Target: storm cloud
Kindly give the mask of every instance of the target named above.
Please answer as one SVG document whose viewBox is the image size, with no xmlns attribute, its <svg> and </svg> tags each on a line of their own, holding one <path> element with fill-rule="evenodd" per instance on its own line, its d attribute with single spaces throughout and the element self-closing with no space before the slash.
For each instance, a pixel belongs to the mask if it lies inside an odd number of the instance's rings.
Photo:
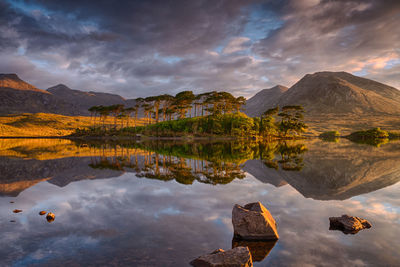
<svg viewBox="0 0 400 267">
<path fill-rule="evenodd" d="M 303 0 L 299 1 L 183 1 L 59 1 L 31 0 L 21 1 L 1 0 L 0 5 L 0 73 L 16 73 L 23 79 L 41 88 L 47 88 L 58 83 L 63 83 L 75 89 L 114 92 L 129 98 L 162 93 L 174 94 L 181 90 L 192 90 L 198 93 L 211 90 L 226 90 L 238 95 L 251 96 L 259 90 L 279 84 L 290 86 L 307 73 L 325 70 L 346 71 L 382 82 L 399 88 L 400 48 L 400 32 L 396 30 L 400 22 L 400 3 L 396 1 L 362 1 L 358 0 L 334 1 Z"/>
</svg>

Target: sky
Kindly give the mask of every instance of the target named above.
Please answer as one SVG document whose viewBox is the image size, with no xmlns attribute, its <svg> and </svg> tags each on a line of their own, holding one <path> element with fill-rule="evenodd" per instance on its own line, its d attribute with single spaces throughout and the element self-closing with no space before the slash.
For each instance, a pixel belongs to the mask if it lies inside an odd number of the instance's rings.
<svg viewBox="0 0 400 267">
<path fill-rule="evenodd" d="M 278 84 L 290 87 L 306 74 L 321 71 L 345 71 L 400 88 L 400 0 L 284 0 L 280 1 L 242 0 L 178 0 L 116 1 L 24 0 L 20 1 L 0 0 L 0 73 L 16 73 L 22 79 L 42 89 L 62 83 L 74 89 L 115 93 L 130 98 L 168 93 L 173 94 L 183 90 L 191 90 L 197 93 L 215 90 L 231 92 L 236 96 L 250 97 L 262 89 L 272 87 Z"/>
</svg>

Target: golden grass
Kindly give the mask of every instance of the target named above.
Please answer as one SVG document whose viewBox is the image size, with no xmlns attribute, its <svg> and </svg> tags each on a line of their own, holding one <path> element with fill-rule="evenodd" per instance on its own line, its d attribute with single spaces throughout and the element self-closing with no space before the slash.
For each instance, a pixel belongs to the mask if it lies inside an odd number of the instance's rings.
<svg viewBox="0 0 400 267">
<path fill-rule="evenodd" d="M 93 119 L 87 116 L 68 116 L 44 113 L 38 113 L 34 114 L 26 113 L 27 114 L 9 115 L 0 117 L 0 137 L 37 137 L 60 136 L 65 136 L 70 134 L 77 128 L 84 128 L 93 125 Z M 400 130 L 400 116 L 389 116 L 385 115 L 379 116 L 362 116 L 350 115 L 342 117 L 340 116 L 329 115 L 323 116 L 306 117 L 305 121 L 309 126 L 308 133 L 317 136 L 322 132 L 331 131 L 339 131 L 343 136 L 359 130 L 364 130 L 376 127 L 380 127 L 384 130 L 392 131 L 396 131 Z M 105 121 L 106 125 L 114 125 L 114 119 L 110 117 Z M 138 125 L 145 125 L 145 119 L 140 119 L 135 123 Z M 134 125 L 134 119 L 131 118 L 130 125 Z M 98 117 L 95 124 L 101 125 Z"/>
<path fill-rule="evenodd" d="M 331 115 L 323 116 L 305 117 L 305 121 L 308 126 L 307 132 L 313 135 L 317 136 L 321 133 L 329 131 L 339 131 L 342 136 L 347 135 L 353 132 L 361 130 L 365 130 L 377 127 L 387 131 L 400 131 L 400 113 L 399 116 L 390 115 L 374 116 L 367 116 L 369 115 L 361 116 L 354 115 L 338 116 Z"/>
<path fill-rule="evenodd" d="M 77 128 L 85 128 L 93 125 L 93 119 L 86 116 L 67 116 L 55 114 L 41 113 L 32 114 L 26 113 L 27 114 L 9 115 L 0 117 L 0 137 L 35 137 L 58 136 L 65 136 L 70 134 Z M 106 125 L 114 125 L 114 119 L 110 117 L 105 121 Z M 136 125 L 143 125 L 145 120 L 139 119 Z M 134 125 L 134 119 L 130 119 L 130 125 Z M 96 123 L 100 124 L 99 118 L 97 118 Z"/>
</svg>

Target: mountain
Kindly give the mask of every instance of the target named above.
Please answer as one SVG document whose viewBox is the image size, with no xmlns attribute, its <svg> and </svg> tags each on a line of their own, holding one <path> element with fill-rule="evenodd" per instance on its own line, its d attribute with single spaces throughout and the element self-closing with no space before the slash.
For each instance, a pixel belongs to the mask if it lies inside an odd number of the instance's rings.
<svg viewBox="0 0 400 267">
<path fill-rule="evenodd" d="M 265 110 L 276 106 L 295 105 L 302 105 L 304 106 L 308 116 L 326 114 L 352 114 L 363 115 L 400 114 L 400 91 L 395 88 L 369 79 L 363 78 L 344 72 L 318 72 L 313 74 L 308 74 L 281 95 L 278 99 L 271 102 L 270 97 L 267 95 L 261 99 L 257 99 L 258 103 L 268 103 L 263 105 L 259 104 L 257 108 L 252 107 L 246 113 L 249 115 L 258 115 Z M 252 98 L 260 98 L 263 96 L 257 94 L 248 101 L 257 101 Z"/>
<path fill-rule="evenodd" d="M 50 113 L 66 115 L 89 115 L 88 108 L 97 105 L 104 105 L 123 104 L 126 106 L 132 106 L 136 103 L 134 99 L 127 100 L 120 96 L 115 94 L 96 92 L 88 92 L 71 89 L 65 85 L 61 84 L 51 87 L 46 90 L 39 89 L 21 79 L 15 74 L 0 74 L 0 115 L 24 113 Z"/>
<path fill-rule="evenodd" d="M 46 94 L 48 94 L 49 93 L 44 90 L 39 89 L 28 83 L 27 83 L 19 78 L 16 74 L 0 74 L 0 88 L 11 88 L 16 90 L 29 91 L 38 92 Z"/>
<path fill-rule="evenodd" d="M 41 112 L 46 113 L 52 113 L 70 115 L 77 115 L 76 108 L 73 103 L 68 103 L 61 99 L 44 90 L 39 89 L 23 81 L 15 74 L 0 74 L 0 114 L 25 113 L 37 113 Z"/>
<path fill-rule="evenodd" d="M 288 89 L 287 87 L 280 85 L 267 89 L 264 89 L 259 92 L 248 100 L 247 101 L 245 107 L 245 111 L 247 115 L 252 116 L 259 116 L 265 111 L 271 107 L 273 107 L 277 105 L 278 101 L 280 98 Z"/>
<path fill-rule="evenodd" d="M 79 114 L 85 115 L 89 115 L 88 108 L 97 105 L 105 105 L 122 104 L 126 105 L 127 100 L 118 95 L 106 93 L 96 92 L 86 92 L 74 89 L 72 89 L 62 84 L 61 84 L 48 88 L 47 91 L 53 95 L 69 103 L 73 103 L 77 107 Z"/>
</svg>

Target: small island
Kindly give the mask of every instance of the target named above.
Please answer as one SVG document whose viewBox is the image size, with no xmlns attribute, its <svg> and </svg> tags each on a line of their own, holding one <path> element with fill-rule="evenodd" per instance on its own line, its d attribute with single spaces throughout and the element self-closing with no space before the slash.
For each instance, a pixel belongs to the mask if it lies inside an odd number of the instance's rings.
<svg viewBox="0 0 400 267">
<path fill-rule="evenodd" d="M 293 105 L 268 109 L 260 117 L 249 117 L 241 111 L 246 102 L 245 98 L 240 96 L 236 98 L 228 92 L 210 92 L 196 95 L 191 91 L 184 91 L 172 96 L 167 94 L 136 99 L 134 107 L 127 107 L 123 105 L 97 106 L 90 107 L 92 126 L 87 128 L 79 128 L 70 136 L 79 138 L 92 137 L 106 138 L 113 137 L 130 137 L 135 138 L 139 136 L 179 138 L 184 137 L 212 137 L 266 139 L 295 139 L 302 138 L 307 126 L 303 121 L 304 107 L 297 105 Z M 108 123 L 112 117 L 113 124 Z M 139 125 L 138 121 L 145 122 Z"/>
</svg>

